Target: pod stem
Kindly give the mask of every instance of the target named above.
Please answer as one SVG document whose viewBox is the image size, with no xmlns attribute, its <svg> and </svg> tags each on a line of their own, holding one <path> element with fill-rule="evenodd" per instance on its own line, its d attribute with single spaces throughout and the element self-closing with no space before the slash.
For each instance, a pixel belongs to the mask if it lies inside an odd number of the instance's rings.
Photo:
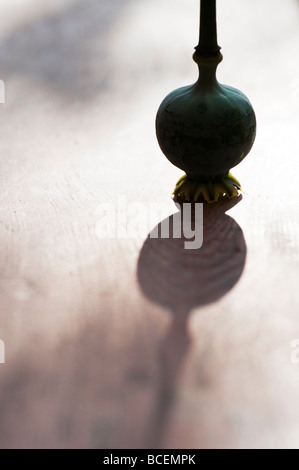
<svg viewBox="0 0 299 470">
<path fill-rule="evenodd" d="M 196 49 L 197 54 L 209 55 L 213 55 L 219 53 L 220 48 L 217 42 L 217 32 L 216 9 L 216 0 L 200 0 L 200 28 L 199 43 Z"/>
</svg>

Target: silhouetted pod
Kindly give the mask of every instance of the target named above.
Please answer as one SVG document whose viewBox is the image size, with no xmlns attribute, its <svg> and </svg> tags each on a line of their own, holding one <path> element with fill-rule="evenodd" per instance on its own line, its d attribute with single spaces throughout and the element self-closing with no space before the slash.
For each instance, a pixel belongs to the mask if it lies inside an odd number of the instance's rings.
<svg viewBox="0 0 299 470">
<path fill-rule="evenodd" d="M 156 134 L 161 149 L 169 161 L 187 173 L 178 181 L 174 192 L 175 196 L 181 197 L 187 201 L 196 201 L 202 197 L 208 202 L 215 202 L 222 196 L 233 197 L 238 195 L 238 191 L 241 187 L 239 182 L 231 175 L 230 170 L 241 162 L 249 152 L 254 142 L 256 131 L 256 120 L 254 111 L 247 97 L 240 90 L 218 83 L 216 76 L 216 69 L 222 58 L 217 42 L 216 25 L 216 0 L 201 0 L 200 40 L 193 57 L 199 68 L 199 78 L 195 84 L 177 89 L 169 94 L 163 101 L 158 110 L 156 120 Z"/>
</svg>

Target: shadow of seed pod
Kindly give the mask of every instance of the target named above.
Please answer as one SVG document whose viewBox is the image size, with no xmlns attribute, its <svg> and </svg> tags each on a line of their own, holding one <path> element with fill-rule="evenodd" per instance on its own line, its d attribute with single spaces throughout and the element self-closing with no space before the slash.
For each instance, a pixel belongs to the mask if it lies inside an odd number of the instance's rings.
<svg viewBox="0 0 299 470">
<path fill-rule="evenodd" d="M 236 222 L 224 212 L 238 202 L 242 197 L 231 200 L 223 199 L 215 204 L 203 204 L 203 219 L 197 219 L 195 211 L 191 229 L 199 235 L 203 230 L 203 243 L 199 249 L 186 249 L 185 242 L 191 241 L 183 235 L 183 220 L 184 205 L 181 211 L 160 222 L 148 236 L 144 243 L 139 256 L 137 268 L 137 276 L 141 290 L 149 300 L 169 309 L 171 314 L 170 325 L 164 337 L 156 349 L 157 369 L 153 402 L 149 420 L 141 437 L 142 446 L 149 448 L 164 448 L 168 428 L 171 424 L 170 418 L 176 402 L 177 387 L 192 340 L 188 327 L 189 314 L 192 309 L 217 300 L 227 293 L 238 281 L 244 268 L 246 257 L 246 245 L 242 230 Z M 167 231 L 169 227 L 169 238 L 163 238 Z M 181 222 L 181 233 L 177 232 Z M 153 234 L 158 237 L 152 239 Z"/>
<path fill-rule="evenodd" d="M 162 222 L 154 229 L 154 233 L 159 233 L 158 238 L 151 238 L 151 233 L 146 239 L 140 253 L 137 269 L 138 281 L 143 292 L 147 298 L 169 309 L 175 314 L 185 314 L 195 307 L 201 306 L 217 300 L 228 292 L 237 282 L 241 275 L 244 268 L 246 256 L 246 244 L 242 230 L 235 220 L 225 214 L 228 207 L 237 202 L 238 198 L 234 202 L 223 199 L 216 204 L 204 204 L 203 211 L 203 224 L 193 219 L 193 229 L 199 233 L 201 229 L 203 233 L 203 243 L 200 249 L 194 250 L 185 248 L 185 242 L 190 240 L 185 237 L 182 229 L 180 238 L 173 238 L 173 229 L 179 218 L 182 226 L 182 212 L 178 212 Z M 162 226 L 169 225 L 169 238 L 161 238 Z"/>
</svg>

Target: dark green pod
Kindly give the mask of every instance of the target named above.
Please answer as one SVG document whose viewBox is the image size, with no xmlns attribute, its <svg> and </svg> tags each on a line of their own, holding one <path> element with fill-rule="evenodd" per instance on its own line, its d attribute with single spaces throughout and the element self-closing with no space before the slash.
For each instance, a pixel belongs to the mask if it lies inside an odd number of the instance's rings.
<svg viewBox="0 0 299 470">
<path fill-rule="evenodd" d="M 215 0 L 202 0 L 201 7 L 201 25 L 205 24 L 204 39 L 200 36 L 201 40 L 193 56 L 199 68 L 199 78 L 195 84 L 180 88 L 172 92 L 164 99 L 159 108 L 156 117 L 156 131 L 158 142 L 162 151 L 171 163 L 186 172 L 186 178 L 179 180 L 180 191 L 175 190 L 175 195 L 182 195 L 188 200 L 196 200 L 195 196 L 203 196 L 209 202 L 216 200 L 222 195 L 233 196 L 237 194 L 235 188 L 240 189 L 239 183 L 231 177 L 229 170 L 241 162 L 249 152 L 254 142 L 256 131 L 256 120 L 254 111 L 247 97 L 239 90 L 219 83 L 216 78 L 216 69 L 222 58 L 215 34 L 216 28 Z M 210 30 L 207 29 L 208 24 L 212 25 Z M 203 9 L 208 4 L 208 11 Z M 199 192 L 199 185 L 203 186 Z"/>
<path fill-rule="evenodd" d="M 156 121 L 156 129 L 158 141 L 162 151 L 171 163 L 183 170 L 190 176 L 199 178 L 223 176 L 232 168 L 240 163 L 250 151 L 255 138 L 256 123 L 254 111 L 249 101 L 243 93 L 236 89 L 218 84 L 211 90 L 207 90 L 198 83 L 194 85 L 181 88 L 170 93 L 163 101 L 158 111 Z"/>
</svg>

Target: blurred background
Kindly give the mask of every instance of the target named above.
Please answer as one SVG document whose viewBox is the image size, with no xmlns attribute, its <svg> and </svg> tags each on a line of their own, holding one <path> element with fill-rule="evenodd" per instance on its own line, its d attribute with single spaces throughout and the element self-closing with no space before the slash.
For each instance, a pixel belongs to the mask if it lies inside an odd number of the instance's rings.
<svg viewBox="0 0 299 470">
<path fill-rule="evenodd" d="M 6 102 L 0 105 L 0 178 L 1 200 L 0 231 L 0 338 L 5 342 L 6 362 L 0 365 L 0 448 L 159 448 L 295 447 L 299 446 L 298 367 L 290 362 L 290 341 L 299 337 L 298 260 L 298 180 L 299 160 L 297 155 L 299 87 L 299 6 L 297 0 L 217 0 L 219 42 L 224 58 L 218 69 L 218 81 L 241 89 L 253 104 L 258 120 L 257 137 L 252 152 L 234 172 L 244 185 L 243 200 L 229 211 L 234 218 L 220 215 L 218 229 L 234 235 L 240 249 L 236 276 L 203 300 L 206 265 L 198 258 L 188 262 L 190 279 L 196 277 L 196 301 L 186 301 L 188 308 L 178 316 L 171 297 L 173 276 L 181 294 L 189 292 L 184 276 L 176 278 L 176 247 L 159 245 L 158 254 L 166 253 L 167 276 L 159 279 L 160 263 L 153 265 L 152 248 L 142 240 L 99 240 L 96 235 L 97 209 L 100 203 L 116 204 L 119 194 L 129 202 L 165 203 L 175 212 L 170 194 L 181 172 L 166 160 L 157 146 L 154 127 L 155 115 L 161 100 L 173 89 L 195 82 L 198 73 L 191 54 L 198 41 L 199 0 L 163 0 L 2 0 L 0 8 L 0 78 L 5 82 Z M 163 300 L 147 282 L 148 275 L 166 283 Z M 228 259 L 223 261 L 225 279 Z"/>
</svg>

